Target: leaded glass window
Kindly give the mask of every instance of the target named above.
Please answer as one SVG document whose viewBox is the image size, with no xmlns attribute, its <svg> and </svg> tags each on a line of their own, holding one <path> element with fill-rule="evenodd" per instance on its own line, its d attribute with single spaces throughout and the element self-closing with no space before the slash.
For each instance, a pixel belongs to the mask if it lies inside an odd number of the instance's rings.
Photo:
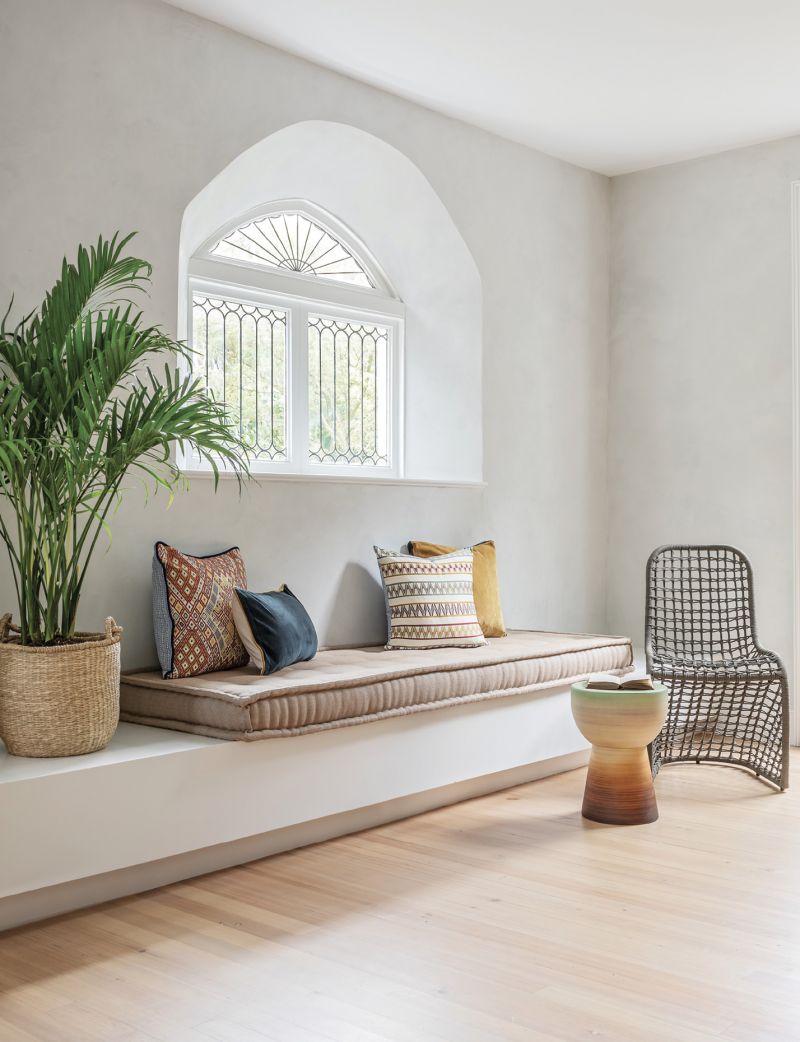
<svg viewBox="0 0 800 1042">
<path fill-rule="evenodd" d="M 204 372 L 207 387 L 217 400 L 226 402 L 228 412 L 256 459 L 286 460 L 286 383 L 287 311 L 195 294 L 193 298 L 193 347 L 197 355 L 194 368 Z"/>
<path fill-rule="evenodd" d="M 374 283 L 363 266 L 334 235 L 301 213 L 281 212 L 254 220 L 234 230 L 212 247 L 211 254 L 312 276 L 339 281 L 368 288 L 374 288 Z"/>
<path fill-rule="evenodd" d="M 340 476 L 357 470 L 359 477 L 389 478 L 402 476 L 402 450 L 398 420 L 402 413 L 403 304 L 394 296 L 385 274 L 346 227 L 310 203 L 287 199 L 268 213 L 239 222 L 230 233 L 214 235 L 189 261 L 187 307 L 192 372 L 201 377 L 211 395 L 224 405 L 251 451 L 251 468 L 257 474 Z M 210 469 L 203 461 L 187 456 L 181 462 L 187 470 Z"/>
<path fill-rule="evenodd" d="M 308 326 L 309 459 L 319 463 L 383 466 L 388 465 L 387 425 L 390 329 L 385 326 L 309 314 Z"/>
</svg>

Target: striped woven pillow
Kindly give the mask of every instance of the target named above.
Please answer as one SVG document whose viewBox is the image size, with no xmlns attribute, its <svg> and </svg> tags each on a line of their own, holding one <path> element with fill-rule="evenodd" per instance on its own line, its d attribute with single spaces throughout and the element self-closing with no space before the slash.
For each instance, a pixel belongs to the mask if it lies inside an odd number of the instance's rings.
<svg viewBox="0 0 800 1042">
<path fill-rule="evenodd" d="M 473 553 L 471 548 L 427 559 L 382 549 L 375 547 L 385 593 L 388 624 L 387 649 L 455 647 L 476 647 L 486 644 L 477 616 L 473 596 Z"/>
</svg>

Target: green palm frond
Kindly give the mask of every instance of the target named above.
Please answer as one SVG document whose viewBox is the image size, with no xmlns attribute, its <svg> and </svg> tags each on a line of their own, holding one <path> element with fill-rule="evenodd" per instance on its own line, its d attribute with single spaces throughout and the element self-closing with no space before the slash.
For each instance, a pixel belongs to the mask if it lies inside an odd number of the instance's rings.
<svg viewBox="0 0 800 1042">
<path fill-rule="evenodd" d="M 35 340 L 47 349 L 60 351 L 70 330 L 86 312 L 97 310 L 119 298 L 128 299 L 130 295 L 142 290 L 149 281 L 152 270 L 150 263 L 138 258 L 124 255 L 123 251 L 133 237 L 132 233 L 122 238 L 116 233 L 110 241 L 99 237 L 96 245 L 88 248 L 79 245 L 76 264 L 70 264 L 63 258 L 61 277 L 46 297 L 38 313 L 31 322 Z"/>
<path fill-rule="evenodd" d="M 8 549 L 19 603 L 22 642 L 45 643 L 74 634 L 80 593 L 91 557 L 130 472 L 140 474 L 146 482 L 174 493 L 182 481 L 173 456 L 175 446 L 193 450 L 210 463 L 216 480 L 220 467 L 230 468 L 239 479 L 248 475 L 248 451 L 221 404 L 212 399 L 198 380 L 180 374 L 173 364 L 177 355 L 189 356 L 188 349 L 155 327 L 146 325 L 133 299 L 148 284 L 152 268 L 145 260 L 125 254 L 132 236 L 114 236 L 87 249 L 80 245 L 75 263 L 62 262 L 61 276 L 38 309 L 10 327 L 7 314 L 0 324 L 0 491 L 11 509 L 0 513 L 0 535 Z M 156 378 L 149 365 L 152 358 L 169 355 L 162 380 Z"/>
</svg>

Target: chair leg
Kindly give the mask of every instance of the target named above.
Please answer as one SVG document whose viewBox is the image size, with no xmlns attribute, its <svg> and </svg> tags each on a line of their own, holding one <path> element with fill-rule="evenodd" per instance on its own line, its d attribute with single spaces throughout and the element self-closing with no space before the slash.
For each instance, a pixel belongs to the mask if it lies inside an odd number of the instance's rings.
<svg viewBox="0 0 800 1042">
<path fill-rule="evenodd" d="M 788 680 L 785 670 L 781 679 L 782 709 L 782 763 L 780 787 L 781 791 L 785 791 L 789 786 L 789 766 L 790 712 Z"/>
</svg>

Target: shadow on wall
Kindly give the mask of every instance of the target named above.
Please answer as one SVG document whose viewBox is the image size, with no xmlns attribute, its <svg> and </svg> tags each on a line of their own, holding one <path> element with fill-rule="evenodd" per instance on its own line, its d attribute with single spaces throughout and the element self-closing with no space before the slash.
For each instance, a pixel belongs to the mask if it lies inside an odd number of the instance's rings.
<svg viewBox="0 0 800 1042">
<path fill-rule="evenodd" d="M 371 619 L 384 619 L 386 611 L 383 589 L 376 576 L 362 565 L 351 561 L 346 564 L 341 574 L 336 590 L 334 603 L 336 607 L 326 626 L 326 644 L 341 645 L 352 643 L 353 635 L 352 614 Z M 386 639 L 385 630 L 383 637 L 376 636 L 377 641 Z"/>
</svg>

